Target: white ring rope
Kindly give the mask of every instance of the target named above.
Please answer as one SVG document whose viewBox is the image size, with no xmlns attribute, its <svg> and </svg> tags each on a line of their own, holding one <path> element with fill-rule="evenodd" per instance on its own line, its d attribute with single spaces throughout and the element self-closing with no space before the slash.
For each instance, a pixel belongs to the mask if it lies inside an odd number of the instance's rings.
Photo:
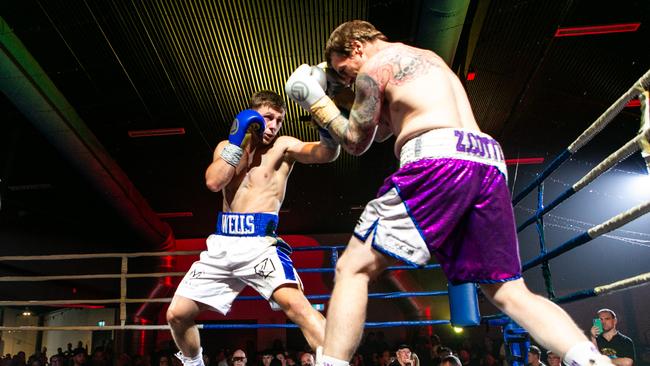
<svg viewBox="0 0 650 366">
<path fill-rule="evenodd" d="M 650 200 L 649 200 L 626 211 L 617 215 L 606 221 L 589 229 L 587 232 L 592 239 L 609 232 L 628 223 L 645 214 L 650 212 Z"/>
<path fill-rule="evenodd" d="M 157 272 L 152 273 L 118 274 L 101 274 L 79 275 L 62 275 L 40 276 L 0 276 L 0 282 L 16 282 L 20 281 L 29 282 L 43 281 L 64 280 L 73 280 L 96 279 L 123 279 L 146 278 L 173 277 L 181 277 L 185 275 L 185 272 L 165 272 L 163 273 Z"/>
<path fill-rule="evenodd" d="M 625 279 L 606 285 L 599 286 L 594 288 L 594 293 L 598 295 L 605 294 L 609 294 L 618 291 L 644 285 L 650 282 L 650 272 L 649 272 Z"/>
<path fill-rule="evenodd" d="M 642 77 L 638 79 L 633 86 L 620 97 L 594 122 L 571 144 L 569 145 L 568 150 L 571 153 L 575 153 L 588 142 L 614 119 L 615 116 L 623 110 L 628 102 L 647 90 L 650 84 L 650 70 L 648 70 Z"/>
<path fill-rule="evenodd" d="M 121 258 L 151 257 L 160 256 L 173 256 L 196 255 L 200 254 L 201 250 L 195 250 L 193 251 L 156 252 L 117 253 L 80 254 L 47 255 L 23 256 L 0 256 L 0 261 L 23 261 L 46 260 L 58 260 L 81 259 Z"/>
<path fill-rule="evenodd" d="M 637 135 L 618 150 L 610 155 L 573 185 L 572 188 L 576 193 L 592 181 L 615 165 L 640 149 L 640 142 L 644 139 L 650 139 L 650 128 L 642 134 Z"/>
</svg>

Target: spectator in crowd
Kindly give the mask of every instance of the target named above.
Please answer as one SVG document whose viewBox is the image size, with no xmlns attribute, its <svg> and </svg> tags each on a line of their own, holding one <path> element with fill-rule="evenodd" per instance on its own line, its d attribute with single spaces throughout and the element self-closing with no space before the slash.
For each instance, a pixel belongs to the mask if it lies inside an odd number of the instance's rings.
<svg viewBox="0 0 650 366">
<path fill-rule="evenodd" d="M 49 360 L 49 366 L 64 366 L 64 357 L 60 354 L 54 354 L 56 355 L 51 356 Z"/>
<path fill-rule="evenodd" d="M 562 366 L 562 358 L 557 354 L 549 350 L 548 352 L 547 350 L 547 362 L 548 366 Z"/>
<path fill-rule="evenodd" d="M 87 357 L 85 348 L 80 347 L 78 347 L 73 350 L 72 362 L 72 366 L 85 366 L 87 361 Z"/>
<path fill-rule="evenodd" d="M 591 335 L 591 340 L 597 347 L 602 354 L 611 358 L 613 363 L 617 366 L 633 366 L 636 359 L 636 353 L 633 341 L 628 337 L 624 335 L 617 330 L 617 316 L 613 310 L 605 308 L 597 311 L 597 316 L 602 326 L 602 330 L 596 325 L 592 326 L 590 331 Z"/>
<path fill-rule="evenodd" d="M 92 355 L 91 356 L 90 365 L 93 366 L 109 366 L 109 363 L 108 356 L 102 347 L 99 347 L 95 348 Z"/>
<path fill-rule="evenodd" d="M 286 361 L 286 357 L 283 351 L 276 351 L 275 358 L 279 360 L 281 362 L 281 366 L 287 366 Z"/>
<path fill-rule="evenodd" d="M 315 364 L 315 359 L 313 354 L 308 352 L 306 352 L 302 354 L 300 358 L 300 366 L 314 366 Z"/>
<path fill-rule="evenodd" d="M 72 346 L 72 343 L 67 343 L 67 348 L 64 354 L 66 358 L 71 358 L 73 356 L 74 350 Z"/>
<path fill-rule="evenodd" d="M 454 355 L 453 351 L 448 347 L 442 346 L 440 346 L 437 351 L 437 354 L 440 359 L 441 360 L 447 356 L 452 355 Z"/>
<path fill-rule="evenodd" d="M 528 366 L 545 366 L 541 361 L 541 353 L 540 348 L 534 345 L 531 345 L 528 352 Z"/>
<path fill-rule="evenodd" d="M 236 349 L 233 353 L 231 358 L 232 366 L 246 366 L 247 362 L 247 360 L 246 353 L 241 349 Z"/>
<path fill-rule="evenodd" d="M 170 355 L 166 353 L 163 352 L 163 353 L 158 354 L 156 364 L 158 366 L 172 366 L 170 360 Z"/>
<path fill-rule="evenodd" d="M 480 361 L 480 366 L 496 366 L 498 361 L 497 360 L 493 353 L 484 353 Z"/>
<path fill-rule="evenodd" d="M 271 349 L 267 349 L 263 351 L 262 350 L 261 360 L 262 366 L 271 366 L 271 363 L 275 358 L 273 351 Z"/>
<path fill-rule="evenodd" d="M 412 356 L 412 352 L 410 346 L 405 344 L 402 344 L 397 347 L 395 354 L 395 361 L 391 363 L 391 366 L 413 366 Z"/>
<path fill-rule="evenodd" d="M 460 359 L 452 354 L 449 354 L 442 357 L 440 362 L 440 366 L 462 366 Z"/>
<path fill-rule="evenodd" d="M 226 354 L 226 350 L 222 348 L 219 351 L 217 354 L 216 359 L 217 366 L 229 366 L 228 363 L 228 355 Z"/>
<path fill-rule="evenodd" d="M 394 360 L 392 357 L 390 350 L 386 349 L 384 349 L 381 353 L 379 359 L 379 365 L 377 366 L 387 366 L 391 364 Z"/>
</svg>

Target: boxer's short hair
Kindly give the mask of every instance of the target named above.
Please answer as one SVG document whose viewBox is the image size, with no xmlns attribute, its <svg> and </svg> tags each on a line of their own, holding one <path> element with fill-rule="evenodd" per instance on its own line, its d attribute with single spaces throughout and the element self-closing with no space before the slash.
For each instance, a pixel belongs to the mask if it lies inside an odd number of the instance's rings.
<svg viewBox="0 0 650 366">
<path fill-rule="evenodd" d="M 383 40 L 387 40 L 387 37 L 370 23 L 366 21 L 358 20 L 352 20 L 339 25 L 331 34 L 326 44 L 325 50 L 325 54 L 328 65 L 331 65 L 331 57 L 332 53 L 338 53 L 344 56 L 350 56 L 352 50 L 351 41 L 370 42 L 378 39 Z"/>
<path fill-rule="evenodd" d="M 253 94 L 249 101 L 249 108 L 255 110 L 263 106 L 267 106 L 280 111 L 286 111 L 285 103 L 280 95 L 272 91 L 267 90 L 263 90 Z"/>
</svg>

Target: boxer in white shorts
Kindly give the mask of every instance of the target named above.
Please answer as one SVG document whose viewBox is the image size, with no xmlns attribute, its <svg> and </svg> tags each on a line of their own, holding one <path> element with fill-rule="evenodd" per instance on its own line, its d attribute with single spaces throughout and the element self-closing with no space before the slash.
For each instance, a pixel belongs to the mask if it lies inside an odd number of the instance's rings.
<svg viewBox="0 0 650 366">
<path fill-rule="evenodd" d="M 295 161 L 308 164 L 331 162 L 336 159 L 341 149 L 326 132 L 321 132 L 320 142 L 304 142 L 289 136 L 278 136 L 286 111 L 283 99 L 274 92 L 264 91 L 253 94 L 248 109 L 239 113 L 233 122 L 228 140 L 220 142 L 215 149 L 212 162 L 205 173 L 206 184 L 210 191 L 223 193 L 223 212 L 219 214 L 216 231 L 207 240 L 207 250 L 201 253 L 200 260 L 194 263 L 179 286 L 167 311 L 167 318 L 174 340 L 180 351 L 179 356 L 185 366 L 204 366 L 198 329 L 193 321 L 202 310 L 211 309 L 226 315 L 238 293 L 246 286 L 250 286 L 286 313 L 287 317 L 299 326 L 310 346 L 316 349 L 324 340 L 325 318 L 311 306 L 302 291 L 301 283 L 290 259 L 291 248 L 276 235 L 278 221 L 277 216 L 284 198 L 287 181 Z"/>
<path fill-rule="evenodd" d="M 228 313 L 235 298 L 246 286 L 250 286 L 268 300 L 274 310 L 281 310 L 272 297 L 274 290 L 285 284 L 302 289 L 302 284 L 289 256 L 292 250 L 289 245 L 276 236 L 275 230 L 278 220 L 277 215 L 272 213 L 222 213 L 218 216 L 216 232 L 207 238 L 207 250 L 201 253 L 200 260 L 193 263 L 176 290 L 176 294 L 205 304 L 224 315 Z"/>
</svg>

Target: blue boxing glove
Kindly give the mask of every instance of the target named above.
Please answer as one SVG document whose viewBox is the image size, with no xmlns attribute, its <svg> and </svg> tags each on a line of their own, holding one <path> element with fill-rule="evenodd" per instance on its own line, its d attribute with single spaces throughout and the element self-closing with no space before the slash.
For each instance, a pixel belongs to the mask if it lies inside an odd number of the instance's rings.
<svg viewBox="0 0 650 366">
<path fill-rule="evenodd" d="M 252 128 L 261 138 L 265 129 L 265 121 L 263 116 L 255 110 L 250 109 L 246 109 L 237 114 L 232 124 L 228 140 L 232 144 L 241 147 L 249 127 Z"/>
<path fill-rule="evenodd" d="M 228 140 L 229 140 L 229 144 L 224 147 L 220 154 L 221 158 L 233 167 L 237 167 L 243 155 L 243 151 L 242 146 L 244 143 L 248 129 L 250 128 L 261 137 L 265 129 L 265 121 L 263 116 L 256 111 L 249 109 L 240 112 L 235 118 L 232 124 Z"/>
</svg>

